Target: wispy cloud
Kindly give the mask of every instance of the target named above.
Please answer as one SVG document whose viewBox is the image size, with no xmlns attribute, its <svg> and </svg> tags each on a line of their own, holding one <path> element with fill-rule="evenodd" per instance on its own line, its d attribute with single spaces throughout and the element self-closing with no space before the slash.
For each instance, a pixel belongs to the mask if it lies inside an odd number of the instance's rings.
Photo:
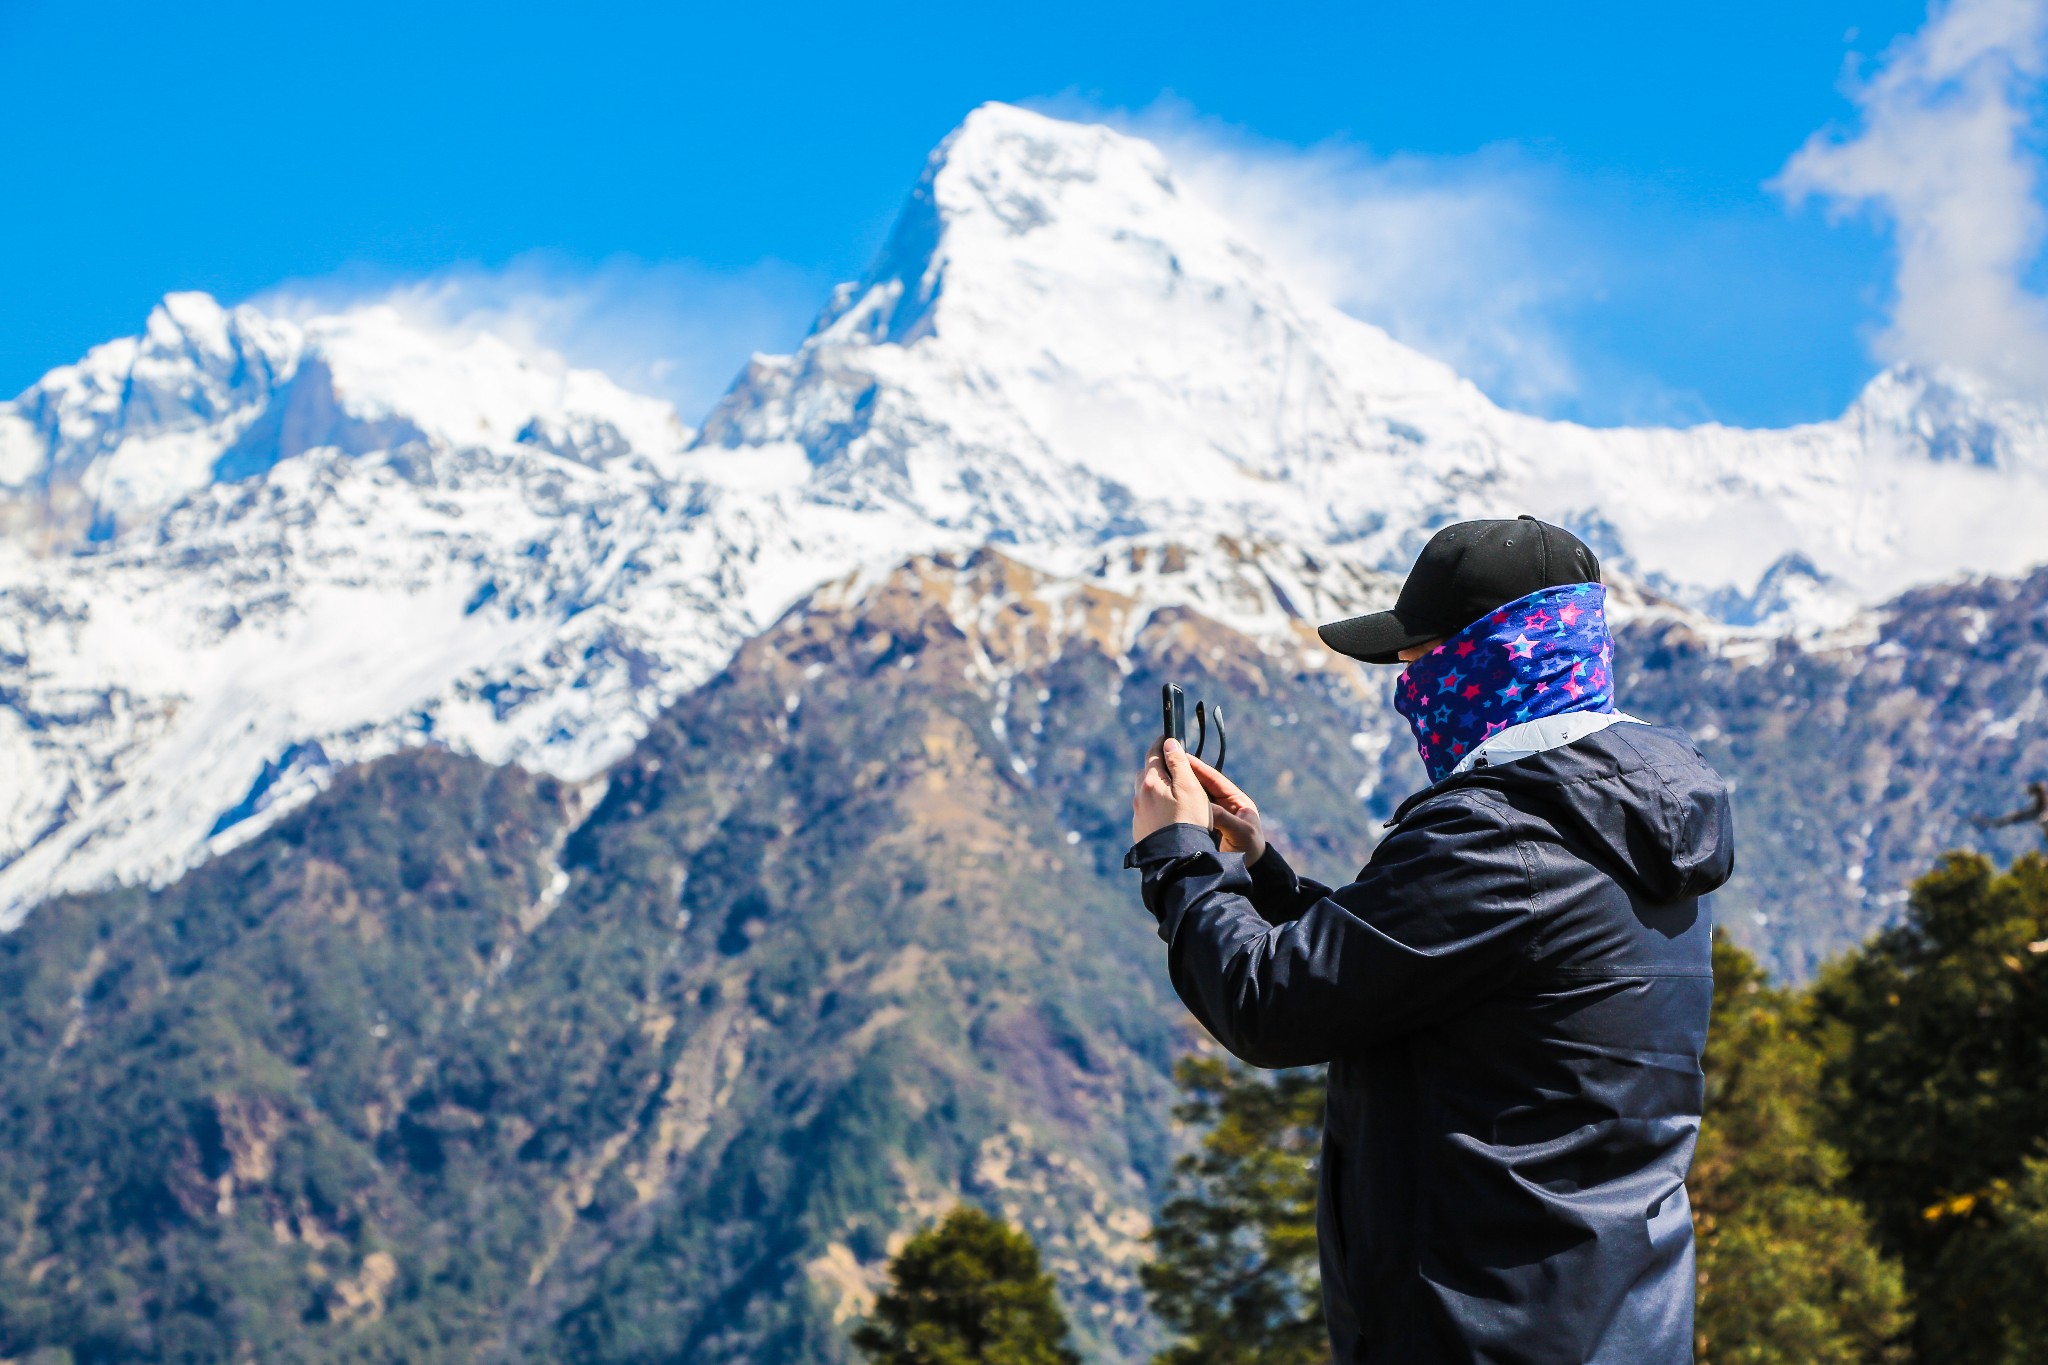
<svg viewBox="0 0 2048 1365">
<path fill-rule="evenodd" d="M 826 283 L 796 268 L 768 262 L 738 271 L 719 271 L 690 262 L 646 262 L 622 257 L 592 265 L 537 251 L 519 256 L 500 269 L 461 264 L 423 277 L 353 274 L 281 284 L 254 301 L 271 310 L 298 316 L 371 304 L 387 304 L 417 323 L 449 332 L 487 331 L 534 353 L 551 355 L 572 366 L 600 370 L 628 389 L 669 398 L 685 421 L 699 421 L 754 351 L 793 349 L 826 293 Z"/>
<path fill-rule="evenodd" d="M 1508 406 L 1545 414 L 1642 421 L 1698 420 L 1700 406 L 1616 357 L 1587 352 L 1570 317 L 1603 291 L 1605 262 L 1579 221 L 1586 215 L 1555 168 L 1506 145 L 1459 157 L 1383 155 L 1341 140 L 1304 148 L 1262 139 L 1167 98 L 1140 111 L 1106 111 L 1071 98 L 1039 103 L 1055 116 L 1103 121 L 1159 145 L 1183 183 L 1235 222 L 1273 265 L 1303 288 L 1451 365 Z"/>
<path fill-rule="evenodd" d="M 1855 130 L 1827 129 L 1815 134 L 1789 161 L 1774 186 L 1796 203 L 1810 196 L 1827 200 L 1836 214 L 1872 207 L 1892 223 L 1897 260 L 1889 323 L 1875 340 L 1879 360 L 1960 366 L 2025 392 L 2048 392 L 2048 301 L 2026 287 L 2027 274 L 2041 253 L 2045 218 L 2039 198 L 2039 155 L 2030 143 L 2048 39 L 2048 0 L 1955 0 L 1934 6 L 1924 27 L 1888 50 L 1875 72 L 1849 86 L 1861 118 Z"/>
<path fill-rule="evenodd" d="M 1342 143 L 1302 149 L 1279 146 L 1168 110 L 1155 110 L 1134 120 L 1135 130 L 1162 146 L 1179 176 L 1199 195 L 1237 221 L 1276 264 L 1337 305 L 1456 367 L 1508 402 L 1543 407 L 1578 395 L 1582 384 L 1578 366 L 1547 313 L 1572 287 L 1569 272 L 1540 268 L 1533 255 L 1543 216 L 1541 175 L 1506 151 L 1455 161 L 1407 157 L 1380 158 Z"/>
</svg>

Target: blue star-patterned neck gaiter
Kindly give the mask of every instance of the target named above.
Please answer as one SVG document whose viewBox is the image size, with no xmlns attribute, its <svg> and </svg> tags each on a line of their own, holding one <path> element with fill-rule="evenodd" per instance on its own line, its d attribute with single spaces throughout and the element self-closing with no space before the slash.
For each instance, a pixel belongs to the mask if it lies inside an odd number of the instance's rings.
<svg viewBox="0 0 2048 1365">
<path fill-rule="evenodd" d="M 1406 668 L 1395 690 L 1394 706 L 1410 723 L 1431 782 L 1441 781 L 1476 746 L 1508 726 L 1546 716 L 1575 711 L 1612 712 L 1612 642 L 1604 615 L 1604 587 L 1593 582 L 1544 588 L 1501 607 L 1469 625 Z"/>
</svg>

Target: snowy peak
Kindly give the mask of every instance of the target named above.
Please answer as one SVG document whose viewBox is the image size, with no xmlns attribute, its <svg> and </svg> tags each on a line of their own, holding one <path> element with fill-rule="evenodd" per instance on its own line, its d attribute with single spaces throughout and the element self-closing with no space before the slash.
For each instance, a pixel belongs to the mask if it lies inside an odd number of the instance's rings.
<svg viewBox="0 0 2048 1365">
<path fill-rule="evenodd" d="M 1155 147 L 1116 133 L 992 104 L 977 111 L 934 155 L 881 254 L 859 285 L 840 291 L 795 357 L 758 358 L 705 422 L 700 447 L 799 447 L 805 455 L 804 494 L 848 505 L 893 504 L 952 528 L 1028 542 L 1200 526 L 1217 504 L 1233 504 L 1233 516 L 1300 538 L 1371 535 L 1388 511 L 1336 505 L 1319 495 L 1333 464 L 1355 454 L 1395 461 L 1376 480 L 1389 487 L 1417 485 L 1396 470 L 1414 455 L 1420 431 L 1400 417 L 1400 405 L 1488 404 L 1448 370 L 1324 304 L 1301 302 L 1225 219 L 1181 191 Z M 1494 460 L 1489 443 L 1457 442 L 1433 453 L 1432 484 L 1453 473 L 1483 479 Z"/>
<path fill-rule="evenodd" d="M 1456 519 L 1530 512 L 1586 533 L 1615 574 L 1618 607 L 1688 617 L 1702 638 L 1841 627 L 1892 593 L 1962 571 L 2012 573 L 2044 555 L 2032 528 L 2048 517 L 2048 421 L 1960 376 L 1899 370 L 1880 377 L 1844 418 L 1781 431 L 1588 429 L 1501 410 L 1450 370 L 1286 281 L 1219 205 L 1195 198 L 1151 145 L 1116 132 L 988 104 L 936 149 L 871 268 L 835 293 L 793 355 L 754 357 L 692 441 L 668 406 L 497 336 L 428 327 L 387 306 L 288 321 L 188 293 L 165 298 L 137 336 L 108 343 L 0 408 L 0 769 L 19 776 L 0 796 L 0 926 L 53 889 L 167 874 L 259 827 L 341 765 L 429 739 L 581 781 L 627 752 L 653 716 L 820 584 L 926 554 L 990 547 L 1045 578 L 1033 596 L 1192 609 L 1314 669 L 1328 662 L 1312 625 L 1383 605 L 1431 530 Z M 970 574 L 959 609 L 980 613 Z"/>
<path fill-rule="evenodd" d="M 2048 446 L 2048 415 L 2040 404 L 2000 394 L 1992 386 L 1964 372 L 1899 365 L 1886 370 L 1869 382 L 1843 420 L 1860 428 L 1872 441 L 1886 444 L 1895 456 L 1941 464 L 1960 464 L 1988 470 L 2010 470 L 2030 461 L 2038 466 Z"/>
<path fill-rule="evenodd" d="M 796 355 L 756 358 L 706 421 L 697 452 L 753 450 L 782 473 L 781 496 L 873 511 L 1030 547 L 1154 533 L 1187 537 L 1229 528 L 1289 543 L 1338 545 L 1369 566 L 1404 568 L 1432 528 L 1457 519 L 1528 512 L 1606 533 L 1614 560 L 1657 589 L 1702 610 L 1721 602 L 1826 627 L 1904 587 L 1965 568 L 2018 572 L 2041 553 L 1998 509 L 2048 514 L 2048 424 L 2042 408 L 1994 400 L 1963 377 L 1896 372 L 1882 377 L 1843 419 L 1781 431 L 1589 429 L 1502 410 L 1447 368 L 1285 282 L 1217 205 L 1203 204 L 1178 184 L 1159 150 L 1137 139 L 996 104 L 976 111 L 932 156 L 887 243 L 862 281 L 839 290 Z M 1798 586 L 1763 581 L 1777 566 L 1794 564 Z"/>
<path fill-rule="evenodd" d="M 630 450 L 665 458 L 689 438 L 667 403 L 626 392 L 597 372 L 570 369 L 553 356 L 529 354 L 490 334 L 448 336 L 414 324 L 389 307 L 374 306 L 294 324 L 247 306 L 225 309 L 204 293 L 176 293 L 152 308 L 140 335 L 102 344 L 77 363 L 59 368 L 0 410 L 0 529 L 31 530 L 58 543 L 108 539 L 123 527 L 210 483 L 248 478 L 307 451 L 331 448 L 353 456 L 426 442 L 444 448 L 507 447 L 521 441 L 586 461 Z"/>
<path fill-rule="evenodd" d="M 137 500 L 156 501 L 203 480 L 221 444 L 234 439 L 297 366 L 303 342 L 297 329 L 245 307 L 226 311 L 204 293 L 169 294 L 150 312 L 141 335 L 102 344 L 76 363 L 56 369 L 10 404 L 0 404 L 0 492 L 41 502 L 44 517 L 62 523 L 90 516 L 108 478 L 126 484 Z M 118 470 L 102 468 L 126 446 L 131 453 Z"/>
<path fill-rule="evenodd" d="M 59 418 L 52 434 L 78 455 L 98 454 L 125 439 L 190 430 L 227 419 L 268 396 L 277 384 L 291 377 L 302 345 L 296 328 L 246 307 L 227 310 L 203 292 L 169 294 L 149 312 L 141 337 L 97 348 L 78 366 L 61 371 L 38 387 L 55 400 L 52 411 Z"/>
<path fill-rule="evenodd" d="M 930 329 L 941 300 L 949 316 L 972 317 L 1006 305 L 1012 282 L 1002 278 L 1019 265 L 1053 271 L 1053 279 L 1077 268 L 1157 287 L 1165 281 L 1149 278 L 1176 267 L 1174 252 L 1155 235 L 1160 220 L 1185 212 L 1164 159 L 1149 145 L 1100 128 L 1066 124 L 1005 105 L 982 105 L 935 150 L 868 275 L 820 330 L 881 342 L 909 345 Z"/>
<path fill-rule="evenodd" d="M 556 355 L 529 352 L 489 332 L 444 333 L 419 326 L 389 306 L 373 306 L 310 321 L 306 326 L 309 350 L 330 366 L 336 400 L 352 419 L 370 424 L 404 420 L 430 439 L 449 447 L 478 446 L 497 447 L 516 440 L 529 423 L 573 424 L 578 418 L 608 421 L 638 448 L 654 453 L 670 449 L 686 436 L 668 403 L 627 392 L 598 372 L 570 368 Z"/>
<path fill-rule="evenodd" d="M 818 329 L 832 339 L 910 345 L 939 329 L 954 343 L 972 343 L 975 331 L 999 332 L 1029 321 L 1030 341 L 1056 349 L 1074 345 L 1077 333 L 1140 345 L 1155 368 L 1180 374 L 1185 357 L 1157 357 L 1164 312 L 1184 322 L 1203 318 L 1229 326 L 1232 349 L 1258 344 L 1261 318 L 1306 331 L 1324 307 L 1297 301 L 1259 251 L 1213 208 L 1183 193 L 1162 153 L 1150 143 L 1100 126 L 1070 123 L 993 102 L 977 109 L 934 151 L 884 247 L 859 285 L 841 295 Z M 1389 353 L 1442 387 L 1458 385 L 1451 370 L 1390 345 Z"/>
</svg>

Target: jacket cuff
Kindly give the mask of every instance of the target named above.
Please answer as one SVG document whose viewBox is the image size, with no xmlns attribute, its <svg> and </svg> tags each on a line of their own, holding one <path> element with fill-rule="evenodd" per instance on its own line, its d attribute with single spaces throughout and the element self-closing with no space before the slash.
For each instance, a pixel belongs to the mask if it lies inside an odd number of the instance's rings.
<svg viewBox="0 0 2048 1365">
<path fill-rule="evenodd" d="M 1211 832 L 1202 826 L 1182 823 L 1162 828 L 1130 848 L 1124 864 L 1142 871 L 1141 899 L 1158 922 L 1161 939 L 1171 944 L 1174 928 L 1189 906 L 1213 889 L 1243 890 L 1246 884 L 1241 855 L 1221 853 Z"/>
<path fill-rule="evenodd" d="M 1214 854 L 1218 849 L 1212 833 L 1204 827 L 1189 823 L 1177 823 L 1163 827 L 1132 846 L 1127 852 L 1123 864 L 1124 868 L 1141 868 L 1156 863 L 1203 853 Z"/>
</svg>

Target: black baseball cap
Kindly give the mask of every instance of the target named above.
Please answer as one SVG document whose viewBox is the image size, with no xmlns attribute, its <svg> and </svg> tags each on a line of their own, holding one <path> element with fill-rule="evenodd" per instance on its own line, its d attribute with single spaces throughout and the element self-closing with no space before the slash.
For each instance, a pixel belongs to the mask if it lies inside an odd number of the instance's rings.
<svg viewBox="0 0 2048 1365">
<path fill-rule="evenodd" d="M 1401 650 L 1454 634 L 1498 607 L 1546 587 L 1601 581 L 1598 561 L 1590 549 L 1570 532 L 1525 514 L 1516 519 L 1468 521 L 1443 528 L 1428 541 L 1404 583 L 1393 609 L 1323 625 L 1317 633 L 1331 649 L 1369 663 L 1394 664 Z"/>
</svg>

